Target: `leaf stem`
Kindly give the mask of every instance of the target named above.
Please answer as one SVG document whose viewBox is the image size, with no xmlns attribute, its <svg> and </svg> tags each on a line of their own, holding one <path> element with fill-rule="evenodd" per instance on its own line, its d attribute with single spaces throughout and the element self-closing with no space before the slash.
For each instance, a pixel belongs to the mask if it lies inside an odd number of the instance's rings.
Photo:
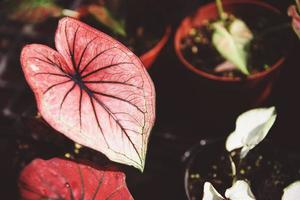
<svg viewBox="0 0 300 200">
<path fill-rule="evenodd" d="M 232 155 L 229 155 L 230 163 L 231 163 L 232 175 L 233 178 L 232 185 L 237 181 L 236 167 L 234 162 L 231 156 Z"/>
<path fill-rule="evenodd" d="M 223 8 L 222 1 L 220 0 L 216 0 L 216 4 L 220 19 L 223 20 L 225 20 L 225 13 Z"/>
</svg>

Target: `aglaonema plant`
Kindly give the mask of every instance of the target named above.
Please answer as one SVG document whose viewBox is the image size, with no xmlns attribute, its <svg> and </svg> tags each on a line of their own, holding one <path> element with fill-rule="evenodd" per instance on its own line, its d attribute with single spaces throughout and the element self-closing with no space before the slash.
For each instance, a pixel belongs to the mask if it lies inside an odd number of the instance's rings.
<svg viewBox="0 0 300 200">
<path fill-rule="evenodd" d="M 269 108 L 263 108 L 253 109 L 246 112 L 242 114 L 237 118 L 236 123 L 236 128 L 227 138 L 225 146 L 228 152 L 231 163 L 232 175 L 232 186 L 225 191 L 225 197 L 218 193 L 218 192 L 213 186 L 210 182 L 205 182 L 204 186 L 203 195 L 203 200 L 223 200 L 227 199 L 232 200 L 255 200 L 256 198 L 251 190 L 251 183 L 247 180 L 241 180 L 238 175 L 241 163 L 243 162 L 249 151 L 261 142 L 266 137 L 269 132 L 275 121 L 277 116 L 276 111 L 274 106 Z M 300 182 L 296 181 L 285 188 L 283 192 L 282 200 L 294 200 L 298 199 L 300 191 Z M 239 159 L 235 160 L 232 155 L 236 155 L 237 154 Z"/>
<path fill-rule="evenodd" d="M 149 135 L 155 119 L 155 91 L 152 81 L 140 60 L 129 50 L 119 42 L 99 31 L 77 20 L 67 17 L 60 20 L 58 26 L 55 37 L 55 44 L 57 51 L 49 47 L 39 44 L 31 44 L 24 47 L 21 54 L 21 63 L 26 80 L 33 91 L 37 102 L 38 111 L 48 124 L 75 142 L 100 152 L 106 156 L 112 161 L 133 166 L 143 172 Z M 72 169 L 74 164 L 66 162 L 63 166 L 63 161 L 58 159 L 50 161 L 37 161 L 46 165 L 62 176 L 55 179 L 64 179 L 64 175 L 49 165 L 58 165 Z M 80 177 L 77 181 L 87 184 L 93 184 L 85 182 L 84 174 L 80 172 Z M 28 185 L 34 179 L 20 179 Z M 72 193 L 78 200 L 81 193 L 75 193 L 72 189 Z M 28 167 L 27 171 L 37 165 L 32 163 Z M 41 171 L 40 177 L 48 176 Z M 102 186 L 102 180 L 98 179 L 98 184 Z M 54 181 L 49 183 L 47 187 L 51 187 Z M 39 173 L 35 169 L 32 173 Z M 85 195 L 83 199 L 90 199 Z"/>
</svg>

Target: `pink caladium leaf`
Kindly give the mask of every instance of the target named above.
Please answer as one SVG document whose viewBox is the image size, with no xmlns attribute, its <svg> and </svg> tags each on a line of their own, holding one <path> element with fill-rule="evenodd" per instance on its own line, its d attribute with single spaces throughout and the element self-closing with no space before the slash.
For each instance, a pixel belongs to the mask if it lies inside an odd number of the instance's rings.
<svg viewBox="0 0 300 200">
<path fill-rule="evenodd" d="M 54 128 L 76 142 L 101 152 L 113 161 L 133 166 L 143 171 L 149 134 L 154 123 L 155 113 L 155 90 L 151 79 L 140 61 L 133 53 L 120 43 L 107 35 L 83 23 L 67 17 L 60 20 L 58 26 L 55 38 L 56 51 L 46 46 L 38 44 L 32 44 L 24 47 L 21 54 L 21 63 L 26 78 L 36 97 L 38 109 L 44 119 Z"/>
<path fill-rule="evenodd" d="M 114 200 L 134 200 L 127 188 L 125 180 L 125 176 L 122 172 L 97 169 L 87 165 L 75 163 L 75 162 L 57 158 L 54 158 L 49 160 L 36 159 L 23 169 L 20 176 L 19 181 L 20 194 L 22 199 L 31 200 L 51 199 L 52 200 L 105 200 L 109 199 Z"/>
<path fill-rule="evenodd" d="M 292 26 L 299 39 L 300 39 L 300 14 L 299 16 L 300 8 L 300 1 L 298 0 L 296 0 L 296 5 L 291 5 L 288 9 L 288 15 L 292 17 Z"/>
</svg>

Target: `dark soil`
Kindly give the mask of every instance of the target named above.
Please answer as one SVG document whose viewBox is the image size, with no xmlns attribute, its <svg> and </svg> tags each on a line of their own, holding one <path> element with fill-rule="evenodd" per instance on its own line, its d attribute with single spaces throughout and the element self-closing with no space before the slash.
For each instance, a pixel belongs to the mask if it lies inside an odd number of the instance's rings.
<svg viewBox="0 0 300 200">
<path fill-rule="evenodd" d="M 254 37 L 248 48 L 249 53 L 248 62 L 248 68 L 251 75 L 268 69 L 273 65 L 288 52 L 290 44 L 288 42 L 291 35 L 289 24 L 284 22 L 284 20 L 267 13 L 259 13 L 259 19 L 255 19 L 255 16 L 251 16 L 249 20 L 247 16 L 237 16 L 245 21 L 252 32 Z M 208 73 L 225 77 L 246 77 L 237 69 L 221 72 L 215 72 L 215 67 L 225 61 L 223 57 L 216 50 L 212 43 L 212 35 L 213 31 L 210 24 L 217 19 L 205 22 L 202 26 L 191 28 L 188 35 L 181 40 L 181 50 L 185 58 L 194 66 Z"/>
<path fill-rule="evenodd" d="M 287 150 L 268 141 L 265 141 L 260 144 L 249 152 L 246 157 L 237 168 L 237 180 L 249 180 L 251 189 L 257 200 L 280 200 L 282 196 L 284 188 L 300 178 L 300 156 L 298 153 Z M 203 186 L 206 181 L 210 181 L 220 194 L 224 195 L 227 188 L 231 187 L 233 179 L 230 164 L 229 154 L 224 147 L 224 140 L 204 146 L 199 146 L 192 156 L 187 166 L 187 170 L 186 179 L 187 187 L 191 200 L 197 199 L 201 199 L 203 192 Z M 235 152 L 234 158 L 237 158 L 239 152 Z"/>
</svg>

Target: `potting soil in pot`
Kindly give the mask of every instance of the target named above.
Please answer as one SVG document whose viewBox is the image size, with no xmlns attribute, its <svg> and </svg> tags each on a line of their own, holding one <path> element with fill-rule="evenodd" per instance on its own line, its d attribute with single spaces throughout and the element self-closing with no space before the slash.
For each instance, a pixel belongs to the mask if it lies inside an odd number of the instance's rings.
<svg viewBox="0 0 300 200">
<path fill-rule="evenodd" d="M 253 14 L 253 16 L 236 16 L 245 22 L 252 32 L 254 36 L 254 38 L 246 48 L 249 53 L 247 64 L 250 74 L 254 74 L 271 68 L 279 59 L 285 55 L 289 48 L 290 43 L 288 43 L 291 33 L 289 29 L 289 25 L 285 23 L 282 19 L 278 19 L 278 17 L 267 12 L 263 13 Z M 191 28 L 188 35 L 181 40 L 181 50 L 187 61 L 197 68 L 211 74 L 226 77 L 246 77 L 239 70 L 235 69 L 220 71 L 216 70 L 217 66 L 226 61 L 218 52 L 212 43 L 212 39 L 213 29 L 210 25 L 217 20 L 212 20 L 210 21 L 204 21 L 201 26 Z M 224 24 L 230 24 L 234 17 L 230 16 Z"/>
<path fill-rule="evenodd" d="M 257 200 L 280 200 L 283 193 L 283 189 L 296 180 L 300 179 L 300 157 L 299 153 L 285 149 L 268 141 L 265 141 L 260 144 L 248 154 L 246 158 L 242 161 L 237 169 L 237 180 L 248 180 L 250 184 L 251 189 Z M 208 181 L 213 185 L 220 194 L 224 194 L 226 189 L 231 187 L 233 179 L 229 156 L 224 147 L 224 143 L 220 142 L 215 142 L 215 143 L 199 148 L 191 159 L 186 172 L 186 183 L 187 190 L 191 199 L 202 199 L 204 182 Z M 235 153 L 234 158 L 238 157 L 238 152 Z"/>
</svg>

